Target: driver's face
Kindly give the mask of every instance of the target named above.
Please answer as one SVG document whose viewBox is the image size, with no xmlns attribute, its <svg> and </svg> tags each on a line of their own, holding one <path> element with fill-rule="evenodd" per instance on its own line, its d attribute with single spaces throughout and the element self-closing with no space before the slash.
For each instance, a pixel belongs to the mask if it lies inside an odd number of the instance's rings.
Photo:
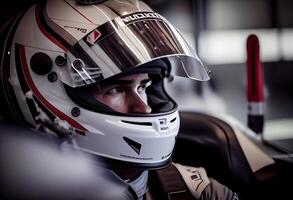
<svg viewBox="0 0 293 200">
<path fill-rule="evenodd" d="M 147 98 L 146 89 L 151 83 L 150 78 L 149 80 L 148 74 L 144 73 L 134 74 L 121 77 L 113 80 L 109 83 L 101 86 L 101 89 L 98 91 L 94 91 L 94 95 L 97 100 L 105 104 L 114 110 L 118 112 L 125 113 L 150 113 L 151 109 L 147 103 Z"/>
</svg>

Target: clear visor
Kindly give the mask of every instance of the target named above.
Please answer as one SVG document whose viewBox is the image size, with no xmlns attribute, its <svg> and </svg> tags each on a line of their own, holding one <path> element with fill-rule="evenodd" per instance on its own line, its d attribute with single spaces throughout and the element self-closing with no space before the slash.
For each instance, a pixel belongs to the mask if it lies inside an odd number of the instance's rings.
<svg viewBox="0 0 293 200">
<path fill-rule="evenodd" d="M 182 76 L 197 80 L 204 81 L 209 80 L 209 73 L 193 50 L 189 46 L 175 28 L 162 17 L 155 13 L 140 13 L 141 18 L 135 19 L 132 15 L 132 18 L 127 17 L 117 18 L 100 26 L 82 39 L 67 52 L 67 67 L 59 69 L 61 80 L 66 84 L 72 87 L 78 87 L 91 84 L 110 77 L 120 73 L 128 71 L 135 67 L 137 67 L 157 59 L 164 58 L 168 59 L 171 64 L 171 75 Z M 141 16 L 152 16 L 144 18 Z"/>
</svg>

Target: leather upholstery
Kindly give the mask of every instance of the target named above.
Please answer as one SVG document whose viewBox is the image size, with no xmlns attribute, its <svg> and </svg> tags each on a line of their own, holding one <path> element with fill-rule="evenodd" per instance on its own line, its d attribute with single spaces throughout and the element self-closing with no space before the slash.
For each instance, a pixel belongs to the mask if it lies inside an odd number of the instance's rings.
<svg viewBox="0 0 293 200">
<path fill-rule="evenodd" d="M 187 165 L 203 167 L 207 170 L 208 176 L 212 177 L 231 188 L 237 190 L 250 184 L 255 182 L 255 177 L 238 142 L 234 132 L 230 125 L 220 119 L 202 113 L 188 112 L 181 112 L 180 117 L 181 121 L 180 130 L 173 154 L 173 161 Z"/>
</svg>

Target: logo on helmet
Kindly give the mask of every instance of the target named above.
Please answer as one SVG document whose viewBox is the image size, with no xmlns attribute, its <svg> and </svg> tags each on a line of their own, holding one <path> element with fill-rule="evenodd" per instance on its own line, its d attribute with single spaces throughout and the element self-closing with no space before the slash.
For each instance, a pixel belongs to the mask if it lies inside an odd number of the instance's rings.
<svg viewBox="0 0 293 200">
<path fill-rule="evenodd" d="M 87 42 L 91 44 L 92 45 L 100 38 L 101 34 L 98 30 L 95 30 L 87 36 Z"/>
<path fill-rule="evenodd" d="M 64 26 L 64 28 L 67 28 L 74 29 L 83 33 L 86 33 L 87 31 L 87 29 L 78 27 L 68 26 Z"/>
<path fill-rule="evenodd" d="M 131 15 L 126 15 L 121 17 L 122 21 L 126 24 L 132 23 L 132 22 L 145 19 L 162 19 L 162 18 L 159 14 L 151 12 L 136 12 L 138 13 L 129 14 Z"/>
<path fill-rule="evenodd" d="M 126 137 L 123 137 L 123 140 L 135 151 L 138 155 L 140 154 L 141 146 L 142 146 L 141 144 Z"/>
</svg>

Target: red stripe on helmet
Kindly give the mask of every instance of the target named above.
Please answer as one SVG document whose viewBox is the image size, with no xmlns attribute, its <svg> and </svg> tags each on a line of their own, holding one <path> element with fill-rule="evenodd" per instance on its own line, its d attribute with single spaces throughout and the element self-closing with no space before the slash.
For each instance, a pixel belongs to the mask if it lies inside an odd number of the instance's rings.
<svg viewBox="0 0 293 200">
<path fill-rule="evenodd" d="M 78 129 L 82 131 L 87 131 L 83 126 L 76 121 L 65 114 L 55 107 L 49 102 L 44 98 L 35 85 L 33 81 L 29 72 L 29 71 L 25 56 L 25 50 L 24 46 L 20 46 L 20 59 L 22 70 L 24 74 L 26 80 L 30 88 L 39 101 L 48 109 L 61 119 L 67 121 L 73 127 Z"/>
<path fill-rule="evenodd" d="M 48 32 L 42 24 L 40 17 L 40 5 L 38 4 L 36 4 L 35 11 L 35 16 L 37 23 L 38 26 L 42 33 L 50 40 L 59 47 L 65 51 L 69 50 L 53 36 Z"/>
</svg>

